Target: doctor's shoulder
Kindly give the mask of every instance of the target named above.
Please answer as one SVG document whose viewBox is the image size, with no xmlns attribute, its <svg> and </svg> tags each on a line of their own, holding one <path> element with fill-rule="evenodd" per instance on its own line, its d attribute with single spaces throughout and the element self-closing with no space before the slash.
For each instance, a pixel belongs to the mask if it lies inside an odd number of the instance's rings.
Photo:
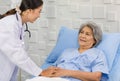
<svg viewBox="0 0 120 81">
<path fill-rule="evenodd" d="M 0 19 L 0 22 L 7 22 L 8 23 L 16 21 L 16 15 L 14 13 L 13 15 L 9 15 L 5 17 Z"/>
<path fill-rule="evenodd" d="M 16 16 L 14 15 L 10 15 L 5 17 L 1 19 L 0 20 L 0 26 L 9 26 L 7 27 L 12 26 L 16 25 L 17 21 Z"/>
</svg>

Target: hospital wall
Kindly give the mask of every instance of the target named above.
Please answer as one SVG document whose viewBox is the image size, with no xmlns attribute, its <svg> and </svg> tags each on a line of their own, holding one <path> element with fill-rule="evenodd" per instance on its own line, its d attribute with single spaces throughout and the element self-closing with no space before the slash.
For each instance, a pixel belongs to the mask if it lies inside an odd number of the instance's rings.
<svg viewBox="0 0 120 81">
<path fill-rule="evenodd" d="M 31 31 L 32 37 L 30 38 L 28 37 L 28 33 L 25 34 L 26 48 L 30 57 L 39 65 L 37 66 L 41 66 L 47 56 L 53 48 L 54 47 L 57 40 L 58 35 L 60 27 L 62 26 L 66 26 L 70 28 L 77 29 L 79 29 L 80 25 L 85 22 L 88 21 L 93 21 L 100 25 L 103 31 L 106 32 L 120 32 L 120 0 L 43 0 L 44 2 L 43 10 L 42 10 L 40 18 L 35 21 L 34 24 L 28 23 L 29 28 Z M 14 7 L 17 0 L 0 0 L 0 14 L 1 14 L 10 9 Z M 20 70 L 18 76 L 18 81 L 23 81 L 27 78 L 32 77 L 28 74 Z"/>
</svg>

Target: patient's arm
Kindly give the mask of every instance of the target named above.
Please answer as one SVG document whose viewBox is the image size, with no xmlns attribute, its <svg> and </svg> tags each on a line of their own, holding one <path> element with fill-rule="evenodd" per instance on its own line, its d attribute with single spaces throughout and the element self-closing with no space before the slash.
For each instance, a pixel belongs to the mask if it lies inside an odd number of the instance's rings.
<svg viewBox="0 0 120 81">
<path fill-rule="evenodd" d="M 79 79 L 83 81 L 100 81 L 100 80 L 102 73 L 100 72 L 87 72 L 79 71 L 71 70 L 61 69 L 57 69 L 57 72 L 52 75 L 53 76 L 59 77 L 63 76 L 67 76 Z"/>
</svg>

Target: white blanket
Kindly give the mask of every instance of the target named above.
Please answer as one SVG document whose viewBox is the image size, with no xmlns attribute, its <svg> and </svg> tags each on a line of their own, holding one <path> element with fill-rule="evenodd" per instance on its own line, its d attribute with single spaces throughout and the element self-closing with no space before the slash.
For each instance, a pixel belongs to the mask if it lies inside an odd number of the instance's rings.
<svg viewBox="0 0 120 81">
<path fill-rule="evenodd" d="M 54 77 L 52 78 L 40 76 L 41 77 L 37 77 L 30 79 L 24 80 L 27 81 L 70 81 L 59 77 Z"/>
</svg>

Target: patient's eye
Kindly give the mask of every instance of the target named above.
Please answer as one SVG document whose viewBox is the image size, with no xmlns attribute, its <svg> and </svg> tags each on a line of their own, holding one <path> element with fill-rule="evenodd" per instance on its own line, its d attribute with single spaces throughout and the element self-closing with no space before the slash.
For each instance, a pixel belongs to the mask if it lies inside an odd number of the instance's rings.
<svg viewBox="0 0 120 81">
<path fill-rule="evenodd" d="M 86 35 L 90 36 L 91 34 L 92 33 L 88 33 L 87 31 Z"/>
<path fill-rule="evenodd" d="M 79 32 L 82 33 L 84 33 L 84 31 Z"/>
</svg>

